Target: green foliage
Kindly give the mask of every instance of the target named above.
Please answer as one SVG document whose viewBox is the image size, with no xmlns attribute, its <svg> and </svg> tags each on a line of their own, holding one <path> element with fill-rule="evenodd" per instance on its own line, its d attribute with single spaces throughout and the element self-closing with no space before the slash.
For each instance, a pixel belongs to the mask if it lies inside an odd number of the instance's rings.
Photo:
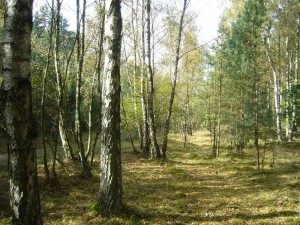
<svg viewBox="0 0 300 225">
<path fill-rule="evenodd" d="M 244 147 L 246 143 L 255 138 L 255 130 L 259 129 L 259 138 L 264 139 L 274 138 L 274 134 L 273 110 L 271 98 L 271 89 L 265 69 L 267 62 L 262 40 L 264 25 L 266 18 L 266 8 L 264 0 L 247 0 L 237 15 L 235 20 L 232 21 L 230 27 L 225 27 L 225 21 L 220 29 L 221 35 L 220 44 L 213 49 L 213 56 L 209 56 L 208 60 L 213 66 L 208 81 L 207 92 L 211 102 L 210 119 L 210 123 L 215 123 L 217 117 L 219 100 L 218 91 L 221 90 L 221 119 L 223 139 L 228 143 L 233 142 Z"/>
</svg>

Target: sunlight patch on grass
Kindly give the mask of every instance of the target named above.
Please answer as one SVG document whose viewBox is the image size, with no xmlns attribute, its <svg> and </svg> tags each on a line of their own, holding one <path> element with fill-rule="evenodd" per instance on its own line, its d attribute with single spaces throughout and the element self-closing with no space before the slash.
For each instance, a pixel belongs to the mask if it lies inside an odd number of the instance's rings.
<svg viewBox="0 0 300 225">
<path fill-rule="evenodd" d="M 292 225 L 300 223 L 300 159 L 296 143 L 288 144 L 287 149 L 284 145 L 276 146 L 276 153 L 275 166 L 271 167 L 272 151 L 268 149 L 264 171 L 256 171 L 256 152 L 250 148 L 245 150 L 244 155 L 239 155 L 233 152 L 229 155 L 227 149 L 221 149 L 221 156 L 217 159 L 211 158 L 210 139 L 207 132 L 196 132 L 188 138 L 187 148 L 183 147 L 181 135 L 171 134 L 167 154 L 167 160 L 152 160 L 139 155 L 133 154 L 130 144 L 124 140 L 122 144 L 123 176 L 123 191 L 124 213 L 118 217 L 110 218 L 103 218 L 90 209 L 97 202 L 99 187 L 99 169 L 95 166 L 93 171 L 94 177 L 89 179 L 83 179 L 80 175 L 80 163 L 66 162 L 71 171 L 71 175 L 64 172 L 63 168 L 58 167 L 59 182 L 55 185 L 47 184 L 41 175 L 41 193 L 43 212 L 45 224 L 65 224 L 76 225 L 87 224 L 91 225 L 102 224 L 147 224 L 151 225 L 184 224 L 258 224 L 288 224 Z M 10 218 L 0 218 L 1 225 Z M 43 174 L 43 167 L 39 165 L 39 173 Z M 94 165 L 99 165 L 98 157 Z"/>
</svg>

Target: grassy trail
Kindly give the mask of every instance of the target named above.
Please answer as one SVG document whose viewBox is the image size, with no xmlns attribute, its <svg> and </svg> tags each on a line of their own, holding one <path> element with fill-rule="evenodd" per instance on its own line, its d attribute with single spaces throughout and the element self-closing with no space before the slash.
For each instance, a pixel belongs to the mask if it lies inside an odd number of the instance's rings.
<svg viewBox="0 0 300 225">
<path fill-rule="evenodd" d="M 44 220 L 45 224 L 175 224 L 300 224 L 300 142 L 289 143 L 283 146 L 276 146 L 276 156 L 275 167 L 270 167 L 271 151 L 267 151 L 266 158 L 266 165 L 264 171 L 257 171 L 256 166 L 255 151 L 251 149 L 246 150 L 243 156 L 227 154 L 227 150 L 223 150 L 220 159 L 210 159 L 209 137 L 203 131 L 189 138 L 189 144 L 184 149 L 180 136 L 172 134 L 168 152 L 168 160 L 164 161 L 149 160 L 139 155 L 133 155 L 129 143 L 123 143 L 123 174 L 125 211 L 123 215 L 117 218 L 106 219 L 96 216 L 91 206 L 96 202 L 99 187 L 98 164 L 96 162 L 93 178 L 86 180 L 80 177 L 78 170 L 79 165 L 73 163 L 68 165 L 75 172 L 69 176 L 61 171 L 59 183 L 55 186 L 46 184 L 41 176 L 41 194 Z M 7 185 L 2 188 L 5 183 L 6 175 L 1 175 L 1 188 L 0 199 L 8 189 Z M 4 210 L 0 217 L 0 224 L 6 224 L 9 220 L 7 211 Z M 0 202 L 0 210 L 5 209 L 3 203 Z M 43 171 L 40 165 L 38 170 Z"/>
</svg>

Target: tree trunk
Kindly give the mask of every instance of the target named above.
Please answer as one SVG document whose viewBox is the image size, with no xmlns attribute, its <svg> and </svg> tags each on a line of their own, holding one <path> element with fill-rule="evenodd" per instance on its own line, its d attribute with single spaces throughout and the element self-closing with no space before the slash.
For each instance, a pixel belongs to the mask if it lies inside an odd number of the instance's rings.
<svg viewBox="0 0 300 225">
<path fill-rule="evenodd" d="M 163 134 L 162 154 L 163 158 L 167 158 L 166 157 L 167 144 L 168 140 L 169 126 L 171 117 L 173 104 L 175 95 L 177 78 L 178 70 L 178 65 L 180 57 L 180 51 L 181 39 L 183 27 L 183 22 L 186 8 L 187 8 L 188 1 L 184 0 L 182 13 L 181 15 L 179 27 L 176 52 L 174 66 L 175 66 L 173 75 L 171 81 L 171 94 L 170 96 L 168 109 L 167 116 L 164 123 Z"/>
<path fill-rule="evenodd" d="M 133 54 L 134 60 L 133 87 L 132 93 L 133 97 L 134 107 L 134 112 L 135 118 L 138 118 L 137 111 L 137 86 L 136 82 L 137 78 L 137 72 L 138 68 L 137 64 L 138 38 L 139 38 L 138 31 L 137 16 L 138 12 L 138 0 L 136 2 L 136 6 L 134 9 L 134 0 L 132 0 L 131 3 L 132 10 L 134 11 L 135 8 L 135 12 L 132 12 L 131 19 L 131 23 L 133 39 Z M 138 131 L 140 142 L 140 146 L 142 146 L 142 134 L 140 120 L 136 120 L 136 127 Z"/>
<path fill-rule="evenodd" d="M 268 42 L 266 48 L 267 55 L 270 66 L 271 64 L 273 74 L 273 78 L 274 94 L 274 101 L 276 121 L 277 135 L 277 140 L 280 141 L 281 141 L 281 107 L 280 100 L 281 96 L 280 92 L 279 75 L 276 69 L 275 64 L 273 60 L 271 52 L 271 48 L 270 37 L 268 37 Z"/>
<path fill-rule="evenodd" d="M 292 116 L 292 135 L 293 133 L 292 139 L 294 135 L 294 134 L 297 130 L 297 118 L 298 114 L 297 105 L 298 94 L 298 90 L 299 80 L 298 82 L 299 76 L 299 59 L 300 41 L 300 12 L 298 13 L 297 26 L 297 36 L 296 47 L 294 69 L 294 75 L 295 73 L 294 80 L 293 97 Z M 300 6 L 300 1 L 298 5 Z"/>
<path fill-rule="evenodd" d="M 220 155 L 220 150 L 221 134 L 221 116 L 222 100 L 222 74 L 220 74 L 219 81 L 219 91 L 218 108 L 218 115 L 217 128 L 218 132 L 217 141 L 216 152 L 216 156 L 219 157 Z M 222 70 L 221 70 L 220 69 L 220 73 L 222 73 Z M 222 69 L 222 66 L 221 68 Z"/>
<path fill-rule="evenodd" d="M 142 131 L 143 129 L 142 142 L 142 146 L 143 154 L 145 155 L 149 155 L 149 129 L 148 122 L 147 118 L 148 118 L 147 104 L 146 97 L 147 89 L 145 86 L 145 64 L 146 66 L 145 58 L 146 60 L 145 51 L 145 25 L 144 21 L 145 13 L 144 7 L 145 9 L 145 0 L 142 0 L 142 71 L 140 76 L 141 86 L 141 103 L 143 118 Z"/>
<path fill-rule="evenodd" d="M 291 80 L 291 63 L 290 58 L 291 58 L 289 50 L 289 39 L 287 36 L 286 41 L 286 137 L 287 141 L 291 141 L 292 135 L 291 116 L 291 100 L 292 102 L 291 95 L 291 91 L 292 87 Z"/>
<path fill-rule="evenodd" d="M 50 26 L 49 41 L 49 45 L 47 55 L 47 63 L 45 69 L 45 71 L 43 77 L 42 90 L 41 109 L 41 124 L 42 142 L 44 151 L 43 152 L 43 159 L 45 175 L 47 180 L 49 180 L 50 179 L 50 175 L 48 166 L 47 157 L 47 153 L 46 140 L 44 124 L 45 102 L 46 90 L 46 84 L 49 71 L 50 62 L 51 58 L 51 51 L 53 48 L 53 41 L 52 43 L 53 37 L 53 33 L 54 13 L 54 0 L 52 0 L 51 7 L 51 17 Z"/>
<path fill-rule="evenodd" d="M 146 8 L 147 12 L 146 16 L 147 32 L 147 62 L 147 71 L 149 84 L 148 97 L 148 119 L 149 123 L 150 139 L 152 147 L 151 150 L 151 154 L 152 158 L 160 158 L 161 156 L 160 150 L 157 143 L 156 134 L 156 128 L 154 112 L 153 100 L 154 96 L 154 90 L 153 71 L 151 57 L 151 39 L 150 20 L 151 4 L 151 0 L 147 0 Z"/>
<path fill-rule="evenodd" d="M 55 41 L 54 60 L 54 64 L 56 76 L 57 88 L 57 101 L 58 105 L 59 123 L 59 131 L 61 140 L 65 155 L 68 159 L 72 159 L 73 157 L 73 153 L 68 141 L 65 125 L 64 120 L 63 102 L 64 98 L 64 97 L 61 72 L 60 67 L 60 14 L 61 4 L 60 0 L 56 0 L 56 13 L 55 34 Z"/>
<path fill-rule="evenodd" d="M 122 109 L 124 116 L 123 120 L 125 124 L 125 128 L 128 134 L 130 141 L 133 151 L 134 154 L 138 154 L 138 152 L 135 147 L 134 142 L 134 141 L 131 134 L 130 135 L 129 125 L 127 119 L 127 117 L 125 109 L 123 104 L 123 100 L 121 103 Z"/>
<path fill-rule="evenodd" d="M 81 1 L 77 0 L 77 36 L 76 34 L 77 40 L 77 61 L 78 65 L 76 77 L 76 94 L 75 117 L 75 128 L 76 140 L 79 148 L 80 158 L 82 166 L 82 174 L 84 177 L 88 177 L 92 176 L 91 169 L 87 159 L 82 137 L 81 120 L 81 88 L 83 68 L 84 59 L 85 51 L 85 30 L 86 4 L 86 0 L 83 0 L 82 16 L 81 19 L 79 14 L 80 10 L 80 2 Z M 82 24 L 82 31 L 80 34 L 80 20 Z"/>
<path fill-rule="evenodd" d="M 255 81 L 254 85 L 255 89 L 254 92 L 255 90 L 254 104 L 255 102 L 254 121 L 254 141 L 255 147 L 257 154 L 257 169 L 260 170 L 260 157 L 259 140 L 259 116 L 258 118 L 259 108 L 258 110 L 259 105 L 258 98 L 259 100 L 258 91 L 258 81 Z M 254 75 L 257 77 L 257 74 Z"/>
<path fill-rule="evenodd" d="M 8 139 L 10 189 L 10 201 L 12 209 L 12 225 L 36 225 L 43 224 L 41 216 L 41 209 L 38 182 L 37 171 L 36 150 L 34 144 L 34 135 L 32 105 L 31 67 L 30 63 L 31 57 L 32 10 L 32 0 L 20 0 L 12 1 L 6 0 L 6 10 L 4 22 L 3 71 L 3 85 L 5 96 L 4 114 Z"/>
<path fill-rule="evenodd" d="M 121 158 L 120 116 L 120 64 L 122 29 L 121 6 L 120 0 L 108 0 L 106 10 L 105 41 L 105 59 L 103 83 L 102 94 L 102 123 L 101 146 L 101 169 L 100 192 L 99 204 L 100 214 L 107 217 L 118 215 L 122 209 L 122 181 Z"/>
<path fill-rule="evenodd" d="M 105 0 L 104 0 L 101 6 L 102 8 L 103 16 L 102 14 L 102 19 L 99 31 L 98 44 L 98 51 L 96 63 L 96 69 L 94 75 L 98 77 L 98 89 L 97 87 L 99 97 L 101 100 L 101 84 L 100 80 L 101 72 L 101 62 L 103 55 L 103 47 L 104 37 L 105 17 Z M 97 144 L 98 138 L 101 132 L 101 110 L 99 117 L 100 121 L 100 125 L 98 129 L 94 138 L 94 142 L 92 145 L 91 141 L 92 115 L 92 98 L 94 90 L 94 85 L 95 80 L 93 77 L 93 82 L 91 90 L 91 97 L 89 107 L 89 139 L 88 143 L 87 158 L 91 152 L 90 163 L 91 170 L 92 168 L 93 162 L 96 144 Z M 100 104 L 100 109 L 101 107 L 101 102 Z"/>
</svg>

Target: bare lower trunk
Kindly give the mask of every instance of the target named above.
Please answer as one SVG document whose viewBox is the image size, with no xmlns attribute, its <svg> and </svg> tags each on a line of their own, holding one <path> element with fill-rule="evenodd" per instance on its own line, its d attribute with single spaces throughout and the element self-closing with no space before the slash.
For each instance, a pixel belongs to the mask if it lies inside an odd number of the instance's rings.
<svg viewBox="0 0 300 225">
<path fill-rule="evenodd" d="M 3 89 L 5 95 L 4 100 L 4 111 L 6 128 L 8 140 L 9 166 L 10 200 L 12 211 L 12 219 L 11 221 L 13 225 L 42 225 L 41 210 L 37 172 L 36 149 L 34 145 L 34 136 L 32 105 L 31 66 L 30 62 L 31 56 L 32 11 L 32 0 L 22 0 L 12 1 L 6 0 L 6 7 L 4 25 L 3 64 Z"/>
<path fill-rule="evenodd" d="M 103 216 L 109 217 L 120 214 L 122 209 L 122 181 L 121 158 L 120 109 L 120 66 L 122 22 L 121 13 L 121 0 L 108 0 L 106 10 L 105 41 L 105 59 L 103 83 L 102 94 L 102 123 L 101 146 L 101 172 L 100 189 L 99 204 L 100 214 Z"/>
<path fill-rule="evenodd" d="M 121 102 L 123 114 L 124 114 L 124 118 L 123 119 L 125 123 L 125 128 L 128 134 L 132 148 L 134 153 L 137 154 L 138 152 L 135 147 L 133 139 L 129 129 L 129 124 L 128 124 L 126 112 L 124 107 L 123 102 Z"/>
<path fill-rule="evenodd" d="M 259 82 L 255 81 L 255 86 L 254 84 L 255 90 L 255 96 L 254 101 L 255 105 L 254 118 L 254 138 L 255 146 L 257 153 L 257 169 L 260 170 L 260 157 L 259 140 L 259 126 L 258 107 L 259 102 L 258 101 L 259 98 L 258 93 L 258 83 Z"/>
<path fill-rule="evenodd" d="M 222 100 L 222 74 L 221 74 L 220 73 L 219 82 L 219 91 L 218 108 L 218 113 L 217 130 L 218 134 L 217 138 L 216 155 L 218 158 L 220 155 L 220 150 L 221 134 L 221 116 Z M 221 72 L 222 73 L 222 70 Z"/>
<path fill-rule="evenodd" d="M 60 137 L 62 144 L 62 148 L 63 146 L 64 153 L 67 159 L 72 159 L 73 157 L 72 153 L 71 155 L 71 150 L 66 132 L 65 128 L 64 119 L 63 111 L 61 107 L 63 106 L 59 106 L 58 110 L 59 116 L 59 131 Z"/>
</svg>

